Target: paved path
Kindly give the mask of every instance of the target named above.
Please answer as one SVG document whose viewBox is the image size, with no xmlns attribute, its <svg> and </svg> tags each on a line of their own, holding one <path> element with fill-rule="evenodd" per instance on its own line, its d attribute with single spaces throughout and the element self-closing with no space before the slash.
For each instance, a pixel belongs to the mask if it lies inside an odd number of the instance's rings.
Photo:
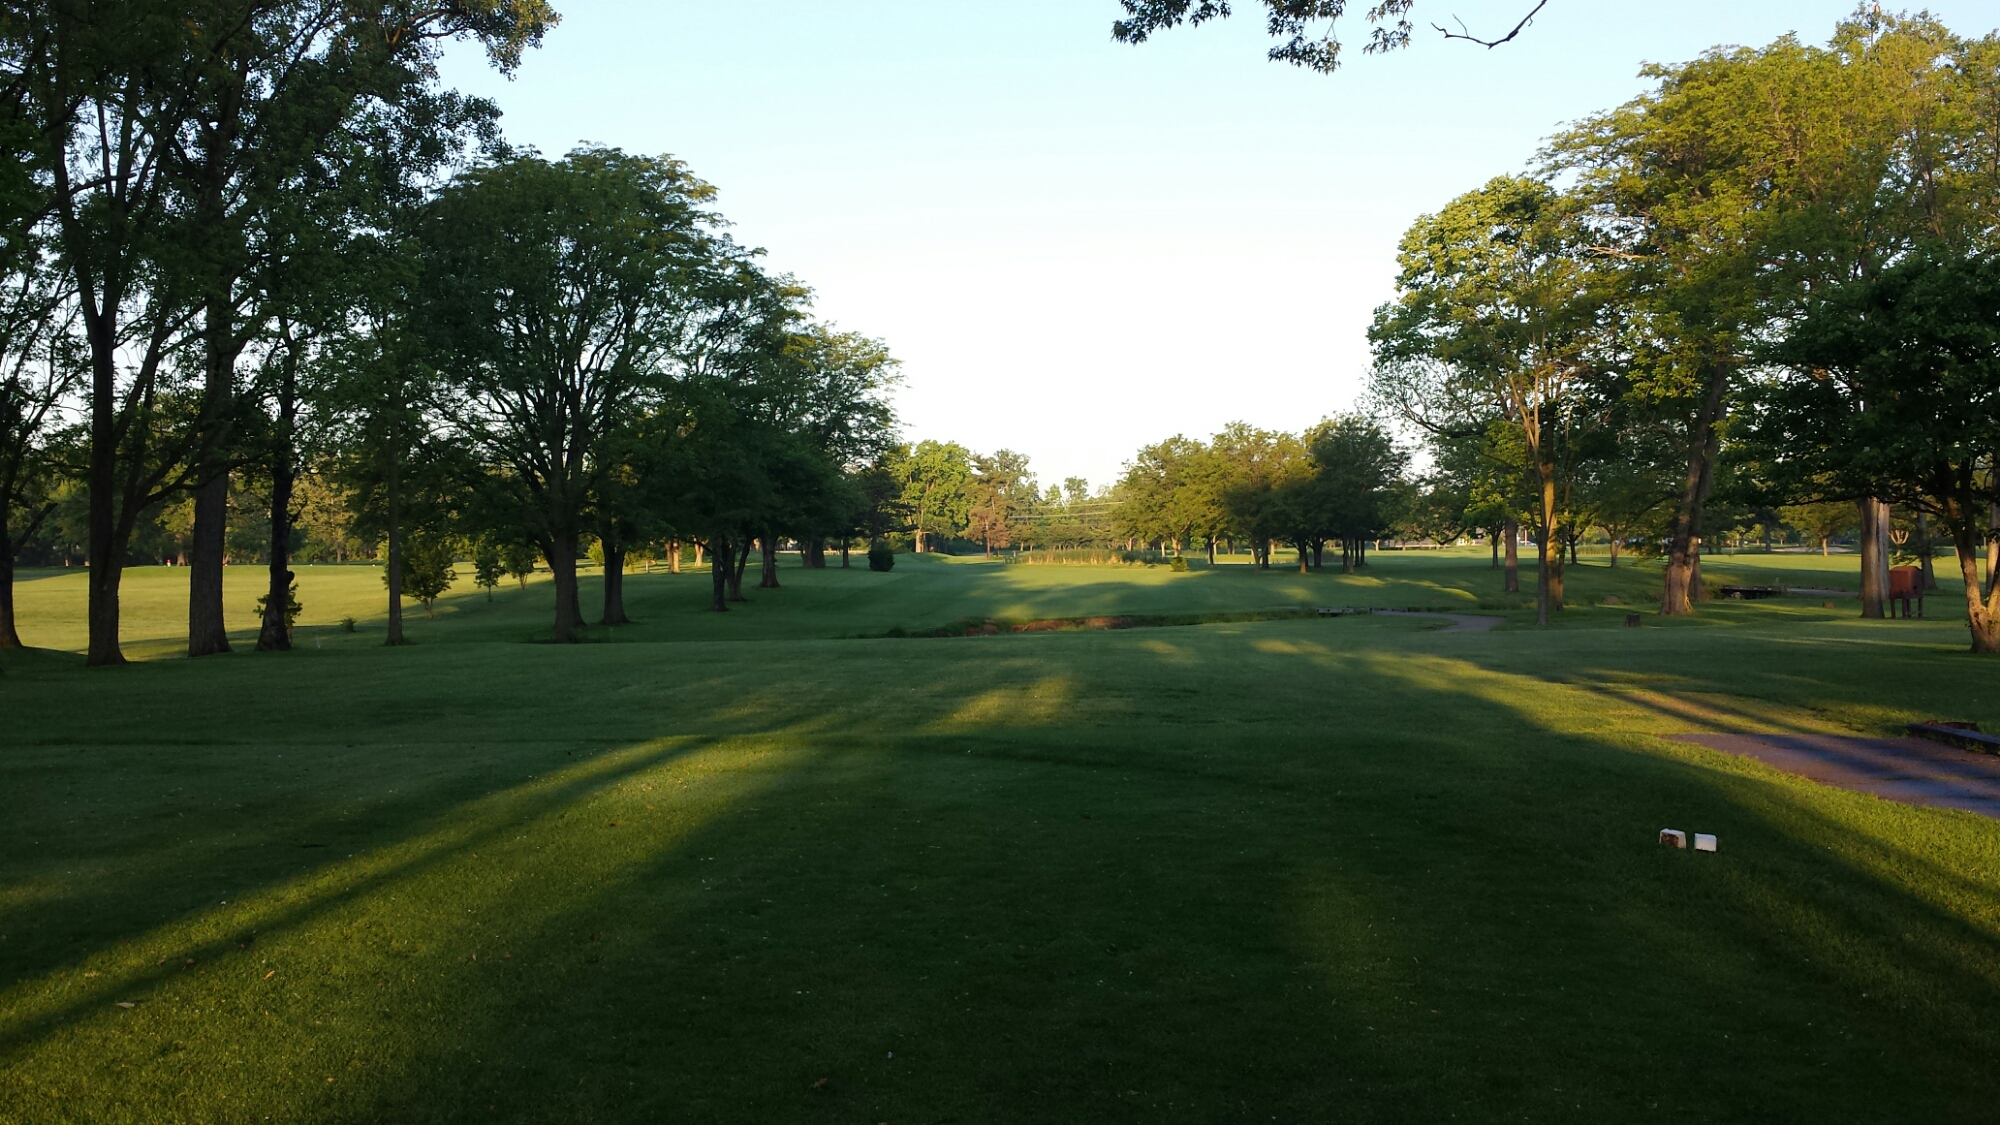
<svg viewBox="0 0 2000 1125">
<path fill-rule="evenodd" d="M 2000 819 L 2000 756 L 1964 750 L 1916 738 L 1885 739 L 1820 735 L 1730 734 L 1680 734 L 1666 737 L 1758 760 L 1776 768 L 1821 783 L 1915 805 L 1961 809 Z"/>
<path fill-rule="evenodd" d="M 1504 622 L 1502 617 L 1387 609 L 1373 609 L 1372 614 L 1382 615 L 1443 618 L 1453 623 L 1437 632 L 1445 633 L 1460 632 L 1487 632 Z"/>
</svg>

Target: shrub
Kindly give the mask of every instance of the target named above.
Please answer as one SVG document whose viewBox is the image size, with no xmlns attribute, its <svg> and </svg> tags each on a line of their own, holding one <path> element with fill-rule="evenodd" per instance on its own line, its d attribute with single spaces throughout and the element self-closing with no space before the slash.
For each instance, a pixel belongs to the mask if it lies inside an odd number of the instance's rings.
<svg viewBox="0 0 2000 1125">
<path fill-rule="evenodd" d="M 475 582 L 477 586 L 486 590 L 490 601 L 493 595 L 493 590 L 499 583 L 504 574 L 504 565 L 499 548 L 490 542 L 481 540 L 475 558 Z"/>
<path fill-rule="evenodd" d="M 295 577 L 288 583 L 287 600 L 285 611 L 285 634 L 289 638 L 297 620 L 303 610 L 298 598 L 298 584 Z M 256 613 L 260 623 L 266 613 L 269 597 L 268 593 L 258 597 L 256 604 Z"/>
<path fill-rule="evenodd" d="M 893 552 L 887 544 L 877 543 L 870 547 L 867 558 L 870 571 L 885 572 L 892 570 L 895 561 Z"/>
<path fill-rule="evenodd" d="M 1182 556 L 1175 556 L 1172 560 L 1170 566 L 1170 570 L 1177 573 L 1187 572 L 1190 569 L 1186 558 Z"/>
</svg>

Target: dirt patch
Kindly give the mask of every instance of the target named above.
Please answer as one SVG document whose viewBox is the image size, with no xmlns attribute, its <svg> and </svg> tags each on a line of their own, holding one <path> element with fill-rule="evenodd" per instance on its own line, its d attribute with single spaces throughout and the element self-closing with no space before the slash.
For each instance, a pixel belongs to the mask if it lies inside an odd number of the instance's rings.
<svg viewBox="0 0 2000 1125">
<path fill-rule="evenodd" d="M 1037 620 L 1008 626 L 1008 632 L 1023 633 L 1077 630 L 1102 630 L 1134 628 L 1140 626 L 1140 619 L 1130 616 L 1097 616 L 1081 618 Z M 997 622 L 988 622 L 981 628 L 999 632 L 1000 628 Z"/>
</svg>

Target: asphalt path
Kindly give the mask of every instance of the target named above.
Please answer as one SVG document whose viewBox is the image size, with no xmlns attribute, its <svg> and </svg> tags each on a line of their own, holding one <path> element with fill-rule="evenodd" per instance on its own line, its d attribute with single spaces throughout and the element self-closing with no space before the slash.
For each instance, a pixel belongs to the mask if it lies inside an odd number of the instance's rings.
<svg viewBox="0 0 2000 1125">
<path fill-rule="evenodd" d="M 1960 809 L 2000 819 L 2000 756 L 1969 751 L 1917 738 L 1871 738 L 1805 734 L 1713 734 L 1671 734 L 1668 738 L 1750 758 L 1813 781 L 1908 804 Z"/>
</svg>

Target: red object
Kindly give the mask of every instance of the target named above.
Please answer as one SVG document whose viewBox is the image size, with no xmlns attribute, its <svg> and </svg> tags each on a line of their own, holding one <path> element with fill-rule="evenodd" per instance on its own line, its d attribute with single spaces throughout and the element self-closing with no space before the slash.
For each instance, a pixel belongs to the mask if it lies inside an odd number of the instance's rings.
<svg viewBox="0 0 2000 1125">
<path fill-rule="evenodd" d="M 1921 569 L 1913 566 L 1891 567 L 1889 573 L 1889 608 L 1893 616 L 1896 604 L 1900 601 L 1903 617 L 1907 619 L 1910 615 L 1910 603 L 1912 598 L 1916 599 L 1918 615 L 1922 616 L 1924 595 Z"/>
</svg>

